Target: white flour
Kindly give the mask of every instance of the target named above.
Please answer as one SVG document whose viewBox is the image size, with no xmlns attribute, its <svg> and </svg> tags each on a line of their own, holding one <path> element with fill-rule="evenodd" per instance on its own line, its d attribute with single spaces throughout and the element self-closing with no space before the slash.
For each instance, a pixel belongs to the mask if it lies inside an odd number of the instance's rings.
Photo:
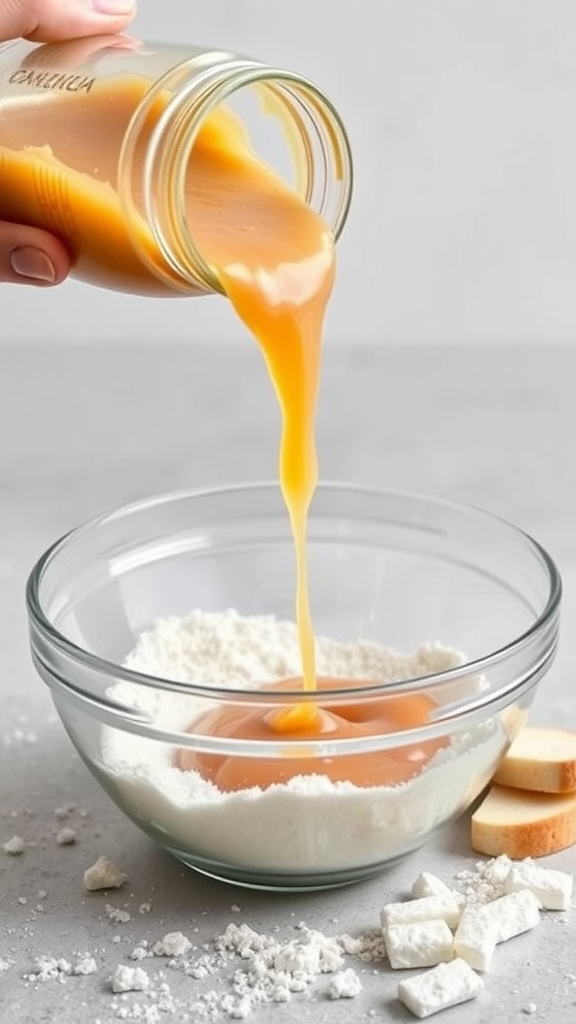
<svg viewBox="0 0 576 1024">
<path fill-rule="evenodd" d="M 366 868 L 418 846 L 428 832 L 459 811 L 487 781 L 496 760 L 504 751 L 507 739 L 502 723 L 496 717 L 471 731 L 458 734 L 450 746 L 439 752 L 419 775 L 403 785 L 361 788 L 347 782 L 332 782 L 326 775 L 294 777 L 286 783 L 235 792 L 222 792 L 194 771 L 183 771 L 173 766 L 174 748 L 165 743 L 105 727 L 102 732 L 102 767 L 121 804 L 139 820 L 166 835 L 167 845 L 189 854 L 258 871 L 289 874 Z M 268 616 L 245 618 L 232 610 L 225 613 L 196 612 L 185 618 L 160 620 L 152 630 L 143 634 L 125 663 L 143 673 L 182 682 L 242 689 L 300 674 L 296 627 Z M 317 639 L 317 674 L 385 682 L 425 675 L 462 664 L 462 654 L 438 645 L 425 645 L 407 656 L 364 641 L 346 645 L 322 637 Z M 147 713 L 159 729 L 184 731 L 207 706 L 194 697 L 121 683 L 111 688 L 110 697 Z"/>
<path fill-rule="evenodd" d="M 143 673 L 182 682 L 193 682 L 199 685 L 223 685 L 233 688 L 254 688 L 274 680 L 302 675 L 296 624 L 269 616 L 241 616 L 234 608 L 222 613 L 208 613 L 197 609 L 184 618 L 170 617 L 159 620 L 152 629 L 141 634 L 134 649 L 125 660 L 126 666 Z M 438 645 L 424 645 L 415 654 L 405 656 L 370 642 L 341 643 L 321 636 L 315 638 L 317 675 L 377 681 L 400 680 L 440 671 L 464 663 L 463 655 Z"/>
<path fill-rule="evenodd" d="M 195 983 L 189 993 L 196 998 L 188 999 L 182 1021 L 199 1024 L 226 1019 L 245 1019 L 260 1008 L 275 1004 L 286 1003 L 303 995 L 306 999 L 354 999 L 363 988 L 357 969 L 345 965 L 348 957 L 356 958 L 356 968 L 382 963 L 385 955 L 381 930 L 376 928 L 356 937 L 346 934 L 330 936 L 301 922 L 296 927 L 294 937 L 287 939 L 256 931 L 247 924 L 229 923 L 222 934 L 197 948 L 181 933 L 173 933 L 156 942 L 137 947 L 131 954 L 131 961 L 146 960 L 147 970 L 154 971 L 154 958 L 168 956 L 167 968 L 185 975 Z M 145 1004 L 135 1004 L 135 1019 L 147 1019 L 144 1014 Z M 129 985 L 132 976 L 125 967 L 121 976 L 126 972 Z M 173 1008 L 180 1009 L 179 1001 Z M 229 983 L 223 986 L 223 978 Z"/>
</svg>

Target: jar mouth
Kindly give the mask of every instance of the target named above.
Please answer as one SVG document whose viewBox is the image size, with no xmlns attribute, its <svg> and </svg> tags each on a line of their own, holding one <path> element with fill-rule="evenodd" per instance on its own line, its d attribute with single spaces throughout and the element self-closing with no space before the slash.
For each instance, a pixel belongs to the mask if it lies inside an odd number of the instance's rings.
<svg viewBox="0 0 576 1024">
<path fill-rule="evenodd" d="M 290 158 L 295 176 L 294 187 L 308 205 L 325 220 L 335 238 L 339 237 L 347 217 L 352 195 L 353 179 L 352 153 L 344 124 L 332 103 L 313 82 L 292 72 L 270 67 L 254 61 L 233 59 L 199 70 L 196 59 L 179 65 L 153 85 L 131 122 L 120 158 L 120 177 L 125 186 L 121 191 L 131 213 L 135 210 L 132 185 L 138 140 L 154 105 L 164 96 L 171 94 L 151 133 L 138 184 L 143 211 L 159 249 L 171 270 L 181 281 L 184 290 L 192 277 L 193 284 L 208 292 L 223 292 L 222 286 L 215 271 L 198 246 L 186 213 L 186 176 L 194 145 L 205 118 L 221 105 L 239 97 L 252 88 L 259 101 L 261 120 L 268 114 L 274 114 L 281 127 L 285 152 Z"/>
</svg>

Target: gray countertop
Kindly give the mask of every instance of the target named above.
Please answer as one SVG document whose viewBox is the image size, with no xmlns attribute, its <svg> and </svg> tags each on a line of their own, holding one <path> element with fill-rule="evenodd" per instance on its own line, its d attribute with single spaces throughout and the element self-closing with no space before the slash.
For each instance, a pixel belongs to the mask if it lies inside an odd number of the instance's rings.
<svg viewBox="0 0 576 1024">
<path fill-rule="evenodd" d="M 382 904 L 403 896 L 420 870 L 431 870 L 447 880 L 479 859 L 471 852 L 467 817 L 448 829 L 431 845 L 371 881 L 327 893 L 280 896 L 232 888 L 182 869 L 122 816 L 80 762 L 53 711 L 48 692 L 34 672 L 29 658 L 23 593 L 26 576 L 36 558 L 59 535 L 86 518 L 133 499 L 161 491 L 275 476 L 278 415 L 263 363 L 251 342 L 240 340 L 228 349 L 179 345 L 0 345 L 0 657 L 2 698 L 0 718 L 0 845 L 16 833 L 28 844 L 20 857 L 0 852 L 0 958 L 11 965 L 0 974 L 0 1019 L 11 1024 L 108 1024 L 119 1019 L 196 1023 L 190 1008 L 200 983 L 156 958 L 144 962 L 158 996 L 113 997 L 108 979 L 142 939 L 153 942 L 169 931 L 182 931 L 197 945 L 209 944 L 232 921 L 289 939 L 300 921 L 329 934 L 375 929 Z M 321 476 L 418 490 L 474 503 L 516 522 L 546 546 L 559 565 L 566 586 L 560 653 L 536 700 L 532 720 L 576 726 L 574 686 L 576 650 L 576 460 L 574 456 L 576 346 L 326 348 L 319 418 Z M 576 910 L 544 914 L 539 928 L 502 946 L 480 998 L 436 1018 L 461 1024 L 495 1024 L 526 1020 L 571 1024 L 576 1020 Z M 355 1001 L 325 999 L 326 978 L 311 994 L 253 1011 L 254 1024 L 286 1024 L 293 1021 L 408 1021 L 415 1018 L 394 999 L 399 975 L 381 965 L 350 962 L 360 973 L 363 989 Z M 62 957 L 73 963 L 85 952 L 95 958 L 98 973 L 43 981 L 26 980 L 39 956 Z M 129 883 L 118 892 L 88 894 L 82 884 L 83 871 L 104 853 L 128 873 Z M 547 866 L 576 870 L 575 847 L 546 859 Z M 233 967 L 225 967 L 208 980 L 211 988 L 228 986 Z M 62 825 L 75 829 L 77 842 L 60 847 L 55 838 Z M 106 903 L 130 912 L 124 924 L 108 919 Z M 168 984 L 174 1003 L 162 999 L 161 982 Z M 54 812 L 69 808 L 65 820 Z"/>
</svg>

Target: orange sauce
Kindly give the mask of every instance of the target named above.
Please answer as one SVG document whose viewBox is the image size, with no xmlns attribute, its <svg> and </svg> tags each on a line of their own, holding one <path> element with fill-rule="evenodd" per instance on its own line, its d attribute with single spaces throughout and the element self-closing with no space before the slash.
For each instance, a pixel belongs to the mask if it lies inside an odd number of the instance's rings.
<svg viewBox="0 0 576 1024">
<path fill-rule="evenodd" d="M 290 189 L 246 148 L 237 135 L 234 149 L 230 149 L 229 119 L 220 111 L 221 120 L 207 124 L 194 150 L 189 173 L 189 214 L 199 249 L 215 271 L 235 310 L 261 346 L 280 403 L 282 420 L 279 466 L 280 483 L 290 518 L 295 547 L 297 576 L 296 617 L 298 625 L 304 689 L 312 690 L 315 686 L 314 640 L 309 605 L 306 566 L 306 529 L 309 508 L 318 479 L 314 426 L 320 367 L 323 320 L 335 276 L 334 241 L 328 226 Z M 204 198 L 208 188 L 221 215 L 216 221 Z"/>
<path fill-rule="evenodd" d="M 318 476 L 314 424 L 320 370 L 323 321 L 335 277 L 334 241 L 328 225 L 252 153 L 242 125 L 221 107 L 205 120 L 195 144 L 188 168 L 186 210 L 196 246 L 213 270 L 238 315 L 260 344 L 283 412 L 278 472 L 295 543 L 297 585 L 295 602 L 302 667 L 301 687 L 312 692 L 317 686 L 306 564 L 307 519 Z M 76 277 L 108 287 L 150 295 L 174 294 L 179 284 L 161 257 L 149 227 L 136 211 L 126 214 L 117 190 L 117 154 L 132 113 L 150 83 L 126 76 L 83 95 L 48 93 L 31 103 L 7 104 L 2 113 L 0 137 L 0 218 L 37 224 L 61 235 L 73 257 Z M 428 717 L 431 703 L 418 695 L 369 703 L 369 718 L 355 705 L 330 711 L 308 701 L 275 711 L 268 708 L 246 715 L 240 705 L 208 714 L 192 730 L 237 737 L 304 740 L 314 737 L 364 736 L 422 724 Z M 335 758 L 221 759 L 179 752 L 176 759 L 182 768 L 194 767 L 226 789 L 284 780 L 294 774 L 326 772 L 334 779 L 346 779 L 365 785 L 400 782 L 412 776 L 438 748 L 435 743 L 403 748 L 393 755 L 353 755 Z M 162 108 L 161 103 L 149 113 L 148 134 Z M 135 163 L 143 160 L 146 131 Z"/>
<path fill-rule="evenodd" d="M 176 765 L 183 770 L 196 770 L 223 791 L 232 791 L 257 786 L 263 788 L 286 781 L 296 775 L 323 774 L 335 781 L 349 781 L 360 787 L 400 784 L 418 774 L 429 759 L 445 744 L 445 740 L 432 740 L 417 744 L 410 744 L 387 751 L 317 756 L 306 753 L 306 740 L 350 739 L 385 734 L 418 727 L 426 720 L 434 705 L 425 695 L 374 698 L 326 708 L 321 705 L 321 690 L 353 688 L 367 685 L 358 681 L 318 678 L 319 703 L 310 705 L 312 712 L 307 718 L 296 716 L 284 736 L 279 736 L 276 706 L 260 707 L 256 710 L 237 704 L 213 709 L 197 720 L 189 730 L 195 734 L 263 741 L 289 737 L 294 743 L 294 753 L 269 758 L 217 755 L 182 749 L 177 752 Z M 267 690 L 297 688 L 298 680 L 284 681 Z"/>
</svg>

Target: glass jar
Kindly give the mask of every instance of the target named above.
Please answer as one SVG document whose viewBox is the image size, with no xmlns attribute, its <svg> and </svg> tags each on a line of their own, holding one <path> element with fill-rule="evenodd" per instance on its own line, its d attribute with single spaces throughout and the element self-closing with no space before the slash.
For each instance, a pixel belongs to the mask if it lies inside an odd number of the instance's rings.
<svg viewBox="0 0 576 1024">
<path fill-rule="evenodd" d="M 347 134 L 337 110 L 315 84 L 298 75 L 234 53 L 197 47 L 143 43 L 124 37 L 101 37 L 54 44 L 39 44 L 20 41 L 0 44 L 0 219 L 29 223 L 50 230 L 62 238 L 72 255 L 75 276 L 90 283 L 127 292 L 153 295 L 202 294 L 222 291 L 216 274 L 200 251 L 186 209 L 186 177 L 194 143 L 207 116 L 225 103 L 250 131 L 251 149 L 296 189 L 306 203 L 323 217 L 337 238 L 346 219 L 352 188 L 352 161 Z"/>
</svg>

